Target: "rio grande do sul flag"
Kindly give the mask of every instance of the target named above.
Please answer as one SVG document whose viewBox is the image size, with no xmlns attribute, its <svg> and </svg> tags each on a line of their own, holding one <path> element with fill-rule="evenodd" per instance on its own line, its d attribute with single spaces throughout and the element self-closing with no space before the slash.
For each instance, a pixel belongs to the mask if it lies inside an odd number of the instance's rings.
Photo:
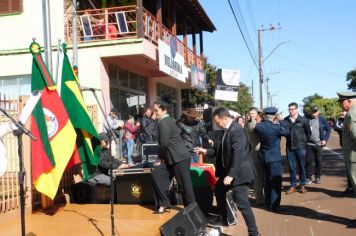
<svg viewBox="0 0 356 236">
<path fill-rule="evenodd" d="M 42 96 L 32 113 L 31 120 L 31 131 L 37 139 L 37 141 L 31 141 L 31 152 L 32 174 L 33 183 L 36 189 L 53 200 L 57 192 L 60 181 L 64 171 L 73 153 L 76 139 L 76 133 L 70 121 L 66 111 L 57 91 L 54 83 L 41 55 L 40 46 L 34 42 L 30 46 L 30 50 L 33 56 L 31 86 L 31 91 L 42 90 Z"/>
<path fill-rule="evenodd" d="M 78 79 L 73 70 L 66 53 L 66 44 L 62 44 L 61 56 L 62 60 L 61 84 L 60 89 L 61 98 L 71 121 L 77 133 L 76 150 L 69 165 L 72 165 L 81 162 L 84 178 L 87 179 L 96 171 L 99 161 L 100 143 L 98 134 L 88 114 L 84 100 L 78 86 Z"/>
</svg>

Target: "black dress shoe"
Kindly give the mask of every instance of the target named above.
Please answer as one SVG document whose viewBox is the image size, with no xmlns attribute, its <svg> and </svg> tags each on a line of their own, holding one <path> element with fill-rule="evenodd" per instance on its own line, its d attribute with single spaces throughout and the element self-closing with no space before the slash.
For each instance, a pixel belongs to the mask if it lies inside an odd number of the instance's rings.
<svg viewBox="0 0 356 236">
<path fill-rule="evenodd" d="M 224 227 L 229 226 L 227 219 L 223 219 L 220 215 L 219 217 L 217 217 L 214 219 L 212 219 L 208 221 L 208 225 L 212 227 L 219 227 L 223 226 Z"/>
</svg>

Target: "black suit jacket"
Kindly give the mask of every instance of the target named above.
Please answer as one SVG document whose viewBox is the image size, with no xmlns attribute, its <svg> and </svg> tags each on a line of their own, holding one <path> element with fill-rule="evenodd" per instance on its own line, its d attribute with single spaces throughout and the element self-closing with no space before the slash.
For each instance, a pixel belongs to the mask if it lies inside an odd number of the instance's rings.
<svg viewBox="0 0 356 236">
<path fill-rule="evenodd" d="M 246 131 L 233 122 L 230 126 L 226 131 L 225 135 L 223 136 L 221 144 L 215 149 L 208 149 L 207 155 L 216 155 L 216 176 L 222 178 L 229 176 L 234 178 L 233 184 L 239 185 L 245 183 L 250 182 L 255 178 L 256 174 L 250 155 L 250 148 L 248 142 Z"/>
<path fill-rule="evenodd" d="M 168 164 L 172 165 L 173 164 L 184 160 L 190 158 L 189 150 L 186 148 L 182 138 L 181 138 L 179 129 L 174 121 L 171 117 L 166 117 L 158 121 L 157 132 L 158 136 L 159 150 L 159 158 L 165 160 Z"/>
</svg>

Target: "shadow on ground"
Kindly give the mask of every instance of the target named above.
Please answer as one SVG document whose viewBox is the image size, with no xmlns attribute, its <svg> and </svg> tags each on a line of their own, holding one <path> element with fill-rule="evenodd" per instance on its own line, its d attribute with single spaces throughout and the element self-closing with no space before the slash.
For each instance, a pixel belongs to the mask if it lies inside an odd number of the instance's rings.
<svg viewBox="0 0 356 236">
<path fill-rule="evenodd" d="M 325 221 L 327 221 L 340 224 L 345 225 L 350 221 L 350 219 L 343 217 L 333 215 L 313 210 L 313 209 L 308 208 L 299 206 L 289 205 L 284 205 L 283 207 L 287 208 L 287 211 L 282 212 L 278 212 L 277 214 L 284 215 L 290 215 L 297 216 L 310 219 Z"/>
</svg>

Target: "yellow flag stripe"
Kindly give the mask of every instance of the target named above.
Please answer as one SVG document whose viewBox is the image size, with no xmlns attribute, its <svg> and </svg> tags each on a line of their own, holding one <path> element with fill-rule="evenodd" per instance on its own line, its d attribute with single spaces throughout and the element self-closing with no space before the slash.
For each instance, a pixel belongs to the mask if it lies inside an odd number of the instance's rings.
<svg viewBox="0 0 356 236">
<path fill-rule="evenodd" d="M 94 153 L 91 142 L 91 135 L 87 132 L 84 130 L 82 130 L 82 131 L 84 138 L 85 141 L 90 149 L 90 150 L 92 154 Z"/>
<path fill-rule="evenodd" d="M 80 104 L 87 113 L 87 108 L 86 106 L 83 98 L 78 87 L 78 85 L 76 81 L 66 81 L 65 83 L 68 88 L 73 92 L 77 99 Z"/>
<path fill-rule="evenodd" d="M 34 183 L 35 186 L 38 191 L 46 195 L 53 200 L 57 192 L 60 181 L 64 171 L 72 155 L 74 148 L 76 140 L 76 134 L 71 122 L 69 120 L 63 128 L 50 143 L 51 143 L 51 147 L 53 152 L 56 165 L 51 171 L 47 173 L 43 173 Z"/>
</svg>

